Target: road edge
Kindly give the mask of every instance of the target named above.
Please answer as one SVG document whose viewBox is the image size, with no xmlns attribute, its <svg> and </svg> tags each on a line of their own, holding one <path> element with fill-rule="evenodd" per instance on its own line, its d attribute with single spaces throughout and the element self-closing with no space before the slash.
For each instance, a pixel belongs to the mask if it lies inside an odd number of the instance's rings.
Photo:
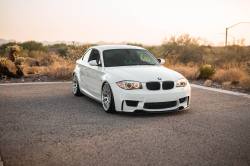
<svg viewBox="0 0 250 166">
<path fill-rule="evenodd" d="M 48 84 L 63 83 L 72 83 L 72 81 L 69 81 L 65 82 L 37 82 L 23 83 L 1 83 L 0 86 L 3 85 L 1 86 L 14 85 L 29 85 L 44 84 Z"/>
<path fill-rule="evenodd" d="M 212 91 L 224 93 L 233 95 L 243 97 L 250 98 L 250 95 L 243 93 L 236 92 L 220 89 L 216 88 L 208 87 L 203 86 L 194 84 L 190 84 L 191 86 L 191 87 L 203 89 Z"/>
<path fill-rule="evenodd" d="M 220 89 L 216 88 L 208 87 L 203 86 L 194 84 L 190 84 L 191 86 L 191 87 L 203 89 L 212 91 L 224 93 L 233 95 L 238 96 L 249 98 L 250 98 L 250 95 L 243 93 L 236 92 Z M 57 84 L 66 83 L 73 83 L 70 81 L 66 81 L 68 82 L 39 82 L 23 83 L 6 83 L 0 84 L 0 86 L 16 85 L 29 85 L 44 84 L 54 84 L 59 83 Z"/>
</svg>

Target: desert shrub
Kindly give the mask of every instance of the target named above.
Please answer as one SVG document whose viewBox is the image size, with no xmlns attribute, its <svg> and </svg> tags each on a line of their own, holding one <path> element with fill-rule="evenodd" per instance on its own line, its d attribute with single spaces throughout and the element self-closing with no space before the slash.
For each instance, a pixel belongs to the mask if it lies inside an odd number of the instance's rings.
<svg viewBox="0 0 250 166">
<path fill-rule="evenodd" d="M 6 75 L 6 73 L 8 70 L 6 63 L 6 58 L 0 58 L 0 77 L 4 77 L 2 76 Z"/>
<path fill-rule="evenodd" d="M 29 74 L 38 74 L 40 71 L 40 67 L 34 66 L 32 67 L 27 67 L 26 69 L 26 73 Z"/>
<path fill-rule="evenodd" d="M 19 57 L 15 59 L 17 60 L 14 62 L 14 63 L 17 69 L 16 74 L 20 76 L 23 76 L 24 74 L 24 72 L 23 71 L 25 66 L 23 64 L 25 60 L 23 57 Z"/>
<path fill-rule="evenodd" d="M 73 44 L 69 46 L 67 51 L 65 59 L 69 60 L 67 61 L 71 61 L 75 62 L 78 59 L 82 57 L 85 52 L 92 46 L 88 44 L 84 45 L 77 46 L 73 41 Z"/>
<path fill-rule="evenodd" d="M 60 64 L 59 62 L 58 64 L 58 62 L 52 65 L 45 67 L 44 68 L 41 72 L 45 75 L 49 75 L 55 77 L 53 78 L 64 79 L 71 79 L 72 77 L 72 73 L 75 67 L 75 65 L 70 63 L 68 63 L 64 61 L 64 62 Z"/>
<path fill-rule="evenodd" d="M 33 58 L 28 57 L 26 58 L 25 59 L 25 63 L 26 67 L 31 66 L 29 67 L 35 66 L 39 66 L 39 61 L 38 60 Z"/>
<path fill-rule="evenodd" d="M 17 69 L 15 65 L 11 60 L 7 59 L 6 61 L 6 65 L 9 71 L 13 73 L 14 74 L 16 74 Z"/>
<path fill-rule="evenodd" d="M 196 71 L 198 70 L 194 71 L 190 71 L 187 78 L 192 80 L 196 80 L 200 75 L 200 71 Z"/>
<path fill-rule="evenodd" d="M 41 56 L 43 52 L 33 50 L 29 52 L 28 55 L 30 58 L 37 58 Z"/>
<path fill-rule="evenodd" d="M 204 79 L 211 79 L 212 77 L 215 73 L 215 68 L 213 68 L 209 65 L 201 65 L 199 69 L 200 73 L 200 74 L 199 78 Z"/>
<path fill-rule="evenodd" d="M 25 50 L 21 49 L 20 48 L 19 56 L 24 57 L 25 57 L 25 58 L 29 56 L 29 52 L 26 48 Z"/>
<path fill-rule="evenodd" d="M 249 90 L 250 90 L 250 77 L 248 76 L 244 77 L 240 82 L 239 85 L 243 87 L 244 89 Z"/>
<path fill-rule="evenodd" d="M 213 78 L 213 81 L 220 82 L 225 82 L 229 81 L 233 83 L 239 83 L 241 79 L 243 79 L 245 74 L 244 71 L 241 70 L 236 68 L 234 69 L 224 70 L 220 70 L 216 71 L 216 72 Z"/>
<path fill-rule="evenodd" d="M 176 71 L 181 74 L 185 77 L 187 78 L 189 74 L 189 70 L 187 68 L 180 66 L 173 68 L 174 71 Z"/>
<path fill-rule="evenodd" d="M 229 81 L 225 82 L 222 83 L 223 87 L 227 87 L 231 86 L 232 83 Z"/>
<path fill-rule="evenodd" d="M 19 57 L 19 54 L 18 54 L 20 50 L 19 46 L 15 45 L 13 46 L 8 46 L 6 49 L 7 55 L 8 53 L 9 59 L 15 64 L 16 70 L 17 68 L 16 75 L 14 76 L 20 77 L 24 75 L 23 69 L 24 71 L 24 66 L 23 64 L 25 60 L 23 57 Z M 15 73 L 13 73 L 8 75 L 11 76 L 13 74 Z"/>
<path fill-rule="evenodd" d="M 40 58 L 40 65 L 42 66 L 46 66 L 53 65 L 58 59 L 58 55 L 57 55 L 53 53 L 43 53 L 41 57 Z"/>
<path fill-rule="evenodd" d="M 196 66 L 196 63 L 192 62 L 188 62 L 187 64 L 187 68 L 188 67 L 192 68 Z"/>
<path fill-rule="evenodd" d="M 58 66 L 54 72 L 53 71 L 53 76 L 60 79 L 71 79 L 72 77 L 72 73 L 74 69 L 74 66 Z"/>
<path fill-rule="evenodd" d="M 222 79 L 225 72 L 225 70 L 221 69 L 217 69 L 214 75 L 213 76 L 212 80 L 215 82 L 219 82 L 221 83 L 225 80 Z"/>
<path fill-rule="evenodd" d="M 13 62 L 5 58 L 0 58 L 0 77 L 7 77 L 5 76 L 9 77 L 13 77 L 17 76 L 15 74 L 17 69 L 16 68 L 16 67 Z"/>
<path fill-rule="evenodd" d="M 13 46 L 8 46 L 6 49 L 6 51 L 8 55 L 10 60 L 14 62 L 15 62 L 16 58 L 18 58 L 19 57 L 18 52 L 20 51 L 19 46 L 15 45 Z"/>
<path fill-rule="evenodd" d="M 204 84 L 206 86 L 211 86 L 212 85 L 212 81 L 210 80 L 206 80 Z"/>
</svg>

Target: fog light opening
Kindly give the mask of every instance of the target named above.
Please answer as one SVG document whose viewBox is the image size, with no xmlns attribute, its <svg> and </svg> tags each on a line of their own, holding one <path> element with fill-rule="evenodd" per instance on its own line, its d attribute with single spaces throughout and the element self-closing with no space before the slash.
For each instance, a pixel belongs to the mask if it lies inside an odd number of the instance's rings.
<svg viewBox="0 0 250 166">
<path fill-rule="evenodd" d="M 178 108 L 180 109 L 178 110 L 183 110 L 185 108 L 182 106 Z"/>
</svg>

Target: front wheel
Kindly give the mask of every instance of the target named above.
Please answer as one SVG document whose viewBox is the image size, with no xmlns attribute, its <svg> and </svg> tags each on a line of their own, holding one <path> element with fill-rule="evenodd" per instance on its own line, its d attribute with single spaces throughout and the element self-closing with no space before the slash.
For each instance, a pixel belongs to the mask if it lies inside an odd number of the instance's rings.
<svg viewBox="0 0 250 166">
<path fill-rule="evenodd" d="M 105 112 L 110 113 L 114 113 L 116 112 L 115 107 L 114 100 L 113 96 L 112 91 L 108 83 L 105 83 L 102 88 L 102 104 L 105 111 Z"/>
<path fill-rule="evenodd" d="M 73 92 L 75 96 L 82 96 L 83 95 L 80 90 L 79 87 L 79 85 L 78 80 L 76 75 L 75 73 L 73 77 L 72 86 Z"/>
</svg>

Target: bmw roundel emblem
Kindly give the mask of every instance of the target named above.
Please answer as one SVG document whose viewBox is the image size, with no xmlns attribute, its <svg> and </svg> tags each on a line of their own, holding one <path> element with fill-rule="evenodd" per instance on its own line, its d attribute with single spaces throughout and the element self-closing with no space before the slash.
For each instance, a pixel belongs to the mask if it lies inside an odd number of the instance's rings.
<svg viewBox="0 0 250 166">
<path fill-rule="evenodd" d="M 156 79 L 160 80 L 163 79 L 159 77 Z"/>
</svg>

